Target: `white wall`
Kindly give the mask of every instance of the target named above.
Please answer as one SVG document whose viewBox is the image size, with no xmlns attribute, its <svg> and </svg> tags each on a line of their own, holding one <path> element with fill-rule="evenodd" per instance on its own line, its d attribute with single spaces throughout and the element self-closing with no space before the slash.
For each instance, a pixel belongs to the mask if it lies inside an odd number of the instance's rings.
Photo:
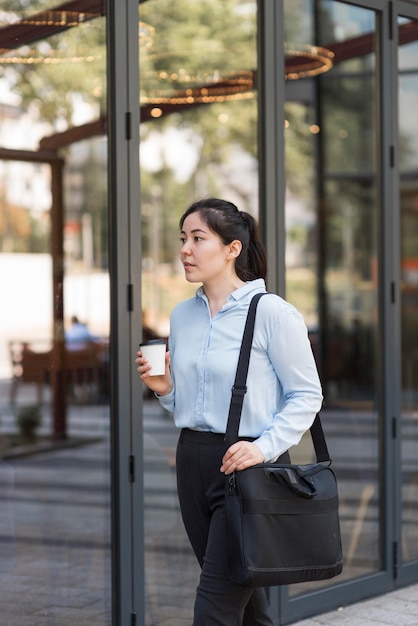
<svg viewBox="0 0 418 626">
<path fill-rule="evenodd" d="M 8 348 L 8 342 L 15 339 L 20 340 L 49 339 L 52 337 L 53 322 L 52 283 L 52 260 L 49 254 L 13 254 L 1 253 L 0 258 L 0 377 L 10 377 L 10 362 Z M 94 334 L 107 336 L 109 332 L 110 306 L 109 297 L 109 277 L 107 273 L 91 273 L 66 276 L 64 282 L 64 304 L 65 323 L 69 324 L 71 315 L 75 314 L 83 321 L 88 323 L 90 329 Z"/>
</svg>

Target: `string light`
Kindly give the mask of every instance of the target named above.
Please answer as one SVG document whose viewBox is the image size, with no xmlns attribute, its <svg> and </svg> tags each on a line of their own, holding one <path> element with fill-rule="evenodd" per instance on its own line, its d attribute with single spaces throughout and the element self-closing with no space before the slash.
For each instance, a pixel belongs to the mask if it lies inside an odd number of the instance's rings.
<svg viewBox="0 0 418 626">
<path fill-rule="evenodd" d="M 333 67 L 333 61 L 335 54 L 329 49 L 322 47 L 304 44 L 285 44 L 286 65 L 285 70 L 285 78 L 288 80 L 295 80 L 307 77 L 312 77 L 328 71 Z"/>
<path fill-rule="evenodd" d="M 217 103 L 235 100 L 242 100 L 254 98 L 254 92 L 238 93 L 226 93 L 226 90 L 222 89 L 219 95 L 203 95 L 183 96 L 161 97 L 153 98 L 141 97 L 140 100 L 141 105 L 145 104 L 160 105 L 171 104 L 169 105 L 196 104 L 208 104 L 217 102 Z M 160 115 L 153 115 L 153 117 L 160 117 Z"/>
<path fill-rule="evenodd" d="M 209 83 L 213 84 L 225 81 L 233 81 L 234 83 L 252 87 L 253 81 L 253 71 L 244 71 L 222 72 L 218 69 L 214 70 L 207 70 L 190 74 L 185 68 L 181 68 L 177 71 L 169 70 L 159 70 L 156 75 L 156 77 L 160 83 L 165 82 L 170 83 L 174 82 L 179 83 L 188 83 L 205 84 Z M 146 75 L 142 74 L 145 78 L 150 77 L 150 74 Z"/>
<path fill-rule="evenodd" d="M 249 99 L 254 97 L 254 72 L 248 71 L 237 73 L 223 74 L 217 70 L 196 74 L 188 74 L 183 68 L 177 72 L 159 71 L 157 77 L 159 86 L 165 82 L 170 86 L 174 83 L 179 84 L 183 83 L 187 84 L 205 82 L 204 86 L 189 87 L 184 90 L 178 90 L 171 94 L 167 94 L 164 90 L 153 90 L 151 98 L 142 93 L 140 100 L 141 104 L 152 104 L 158 105 L 204 104 L 242 99 Z"/>
<path fill-rule="evenodd" d="M 227 102 L 232 100 L 245 99 L 249 99 L 254 97 L 254 77 L 253 72 L 248 71 L 228 75 L 217 72 L 211 72 L 206 74 L 206 85 L 199 87 L 189 87 L 183 91 L 178 90 L 171 94 L 167 95 L 161 91 L 153 92 L 152 97 L 141 95 L 141 104 L 154 104 L 156 107 L 169 104 L 173 105 L 192 104 L 209 104 L 215 102 Z M 203 75 L 195 76 L 186 74 L 183 69 L 177 73 L 160 71 L 158 75 L 159 81 L 164 80 L 189 83 L 202 80 Z M 213 82 L 208 81 L 210 76 Z"/>
<path fill-rule="evenodd" d="M 285 68 L 285 79 L 292 80 L 314 76 L 330 70 L 333 66 L 334 52 L 324 47 L 302 44 L 285 44 L 286 61 Z M 94 18 L 101 17 L 100 13 L 59 10 L 40 11 L 32 16 L 28 16 L 18 11 L 0 11 L 0 31 L 4 28 L 16 26 L 62 27 L 66 28 L 75 27 Z M 4 64 L 20 63 L 31 64 L 39 63 L 90 62 L 95 59 L 91 55 L 85 56 L 74 56 L 66 59 L 52 51 L 45 55 L 40 54 L 32 49 L 28 54 L 17 54 L 11 55 L 7 49 L 0 49 L 0 53 L 3 57 L 0 62 Z M 206 72 L 193 76 L 188 74 L 183 68 L 176 72 L 159 71 L 158 76 L 158 81 L 164 81 L 196 83 L 220 82 L 219 72 Z M 152 46 L 155 28 L 144 22 L 139 20 L 138 29 L 139 48 L 146 49 Z M 240 72 L 241 89 L 236 83 L 233 87 L 234 93 L 230 92 L 231 86 L 227 85 L 225 96 L 229 97 L 245 91 L 253 91 L 252 73 Z M 191 97 L 198 98 L 203 97 L 203 94 L 197 93 Z"/>
<path fill-rule="evenodd" d="M 7 50 L 0 50 L 0 64 L 24 64 L 28 65 L 47 64 L 56 65 L 54 64 L 71 63 L 90 63 L 99 58 L 92 55 L 79 55 L 67 56 L 61 51 L 53 50 L 51 49 L 47 55 L 41 53 L 37 50 L 31 50 L 24 52 L 20 55 L 15 53 L 13 55 Z"/>
<path fill-rule="evenodd" d="M 32 16 L 25 17 L 23 13 L 16 11 L 10 12 L 0 11 L 0 29 L 6 26 L 15 25 L 49 26 L 70 27 L 77 26 L 86 21 L 101 16 L 97 13 L 91 13 L 72 11 L 66 11 L 49 10 L 45 11 L 41 11 Z"/>
<path fill-rule="evenodd" d="M 70 28 L 77 27 L 94 18 L 101 17 L 101 13 L 55 10 L 47 10 L 38 12 L 30 16 L 19 11 L 0 11 L 0 33 L 9 29 L 20 29 L 27 26 L 31 27 Z M 0 49 L 0 65 L 22 64 L 27 65 L 33 65 L 48 64 L 53 65 L 65 63 L 90 63 L 98 58 L 90 53 L 82 54 L 75 53 L 71 54 L 63 50 L 47 49 L 43 46 L 38 49 L 29 49 L 26 45 L 19 48 L 14 49 L 4 48 Z M 18 30 L 15 37 L 16 41 L 25 39 L 25 31 Z"/>
</svg>

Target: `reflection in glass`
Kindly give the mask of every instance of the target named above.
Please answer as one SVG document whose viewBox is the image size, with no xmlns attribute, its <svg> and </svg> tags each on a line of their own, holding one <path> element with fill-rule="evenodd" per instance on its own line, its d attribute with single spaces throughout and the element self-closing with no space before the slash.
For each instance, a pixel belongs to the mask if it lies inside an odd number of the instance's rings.
<svg viewBox="0 0 418 626">
<path fill-rule="evenodd" d="M 1 621 L 11 626 L 29 623 L 69 625 L 91 621 L 103 625 L 111 623 L 109 398 L 108 394 L 109 284 L 107 269 L 107 161 L 103 122 L 106 94 L 105 20 L 100 13 L 58 11 L 41 1 L 28 3 L 3 2 L 0 18 L 0 269 L 2 280 L 0 339 L 0 585 Z M 78 337 L 73 342 L 71 335 L 77 328 L 71 317 L 79 317 Z"/>
<path fill-rule="evenodd" d="M 400 179 L 401 241 L 401 334 L 402 364 L 402 511 L 402 557 L 404 561 L 412 561 L 418 559 L 418 552 L 416 530 L 416 504 L 418 496 L 416 452 L 416 439 L 418 435 L 416 420 L 418 413 L 418 214 L 417 210 L 418 124 L 414 112 L 418 103 L 418 64 L 417 60 L 418 46 L 418 21 L 399 19 L 399 47 L 398 58 L 399 80 L 399 145 Z"/>
<path fill-rule="evenodd" d="M 197 286 L 186 282 L 179 261 L 179 217 L 190 203 L 206 195 L 224 197 L 256 216 L 258 212 L 257 107 L 254 78 L 257 67 L 256 42 L 257 2 L 228 0 L 203 3 L 194 1 L 149 0 L 139 5 L 139 19 L 144 38 L 140 48 L 141 145 L 142 285 L 143 321 L 146 335 L 167 337 L 169 330 L 169 315 L 175 304 L 195 293 Z M 170 415 L 163 413 L 155 399 L 146 394 L 144 407 L 146 610 L 146 624 L 157 624 L 174 615 L 191 623 L 196 584 L 199 574 L 199 567 L 187 540 L 178 508 L 175 480 L 175 451 L 178 435 Z M 173 566 L 176 572 L 175 581 L 170 573 Z"/>
<path fill-rule="evenodd" d="M 379 545 L 378 425 L 377 312 L 377 240 L 378 210 L 376 198 L 376 150 L 375 51 L 375 12 L 331 0 L 318 3 L 319 11 L 314 12 L 314 2 L 304 2 L 304 24 L 311 22 L 316 36 L 306 41 L 306 26 L 298 30 L 297 12 L 301 3 L 285 2 L 286 28 L 294 40 L 318 44 L 334 52 L 333 66 L 326 74 L 316 77 L 314 89 L 310 79 L 300 78 L 297 92 L 288 87 L 285 136 L 286 164 L 286 296 L 304 314 L 320 371 L 325 400 L 322 416 L 339 483 L 341 517 L 345 566 L 339 581 L 363 575 L 381 568 Z M 328 581 L 288 589 L 291 596 L 335 583 Z"/>
<path fill-rule="evenodd" d="M 220 5 L 200 5 L 190 0 L 177 4 L 174 12 L 172 3 L 165 0 L 153 0 L 139 5 L 140 28 L 147 33 L 146 42 L 140 46 L 141 149 L 141 193 L 143 248 L 143 295 L 145 324 L 160 336 L 167 334 L 168 316 L 174 304 L 194 291 L 179 274 L 178 247 L 178 220 L 185 207 L 198 197 L 206 195 L 223 196 L 237 203 L 241 209 L 258 214 L 257 163 L 257 130 L 254 74 L 256 67 L 256 2 L 225 2 Z"/>
</svg>

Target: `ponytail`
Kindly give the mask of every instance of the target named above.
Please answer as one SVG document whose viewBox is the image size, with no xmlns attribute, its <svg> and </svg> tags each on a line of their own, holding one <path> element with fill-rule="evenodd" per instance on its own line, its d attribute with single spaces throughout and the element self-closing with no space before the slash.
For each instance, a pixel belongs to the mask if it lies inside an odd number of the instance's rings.
<svg viewBox="0 0 418 626">
<path fill-rule="evenodd" d="M 210 229 L 219 236 L 225 246 L 235 240 L 239 240 L 242 245 L 242 250 L 235 263 L 235 269 L 239 278 L 245 282 L 261 278 L 266 280 L 267 270 L 267 265 L 264 247 L 259 237 L 256 220 L 250 214 L 239 210 L 233 203 L 218 198 L 205 198 L 192 204 L 183 215 L 180 220 L 180 229 L 182 229 L 186 217 L 192 213 L 197 212 Z"/>
<path fill-rule="evenodd" d="M 267 264 L 265 250 L 259 236 L 257 224 L 255 220 L 251 214 L 241 211 L 241 216 L 248 229 L 249 235 L 248 247 L 245 256 L 241 253 L 237 259 L 235 267 L 238 277 L 245 281 L 260 278 L 266 279 L 267 273 Z M 246 256 L 246 259 L 240 258 Z"/>
</svg>

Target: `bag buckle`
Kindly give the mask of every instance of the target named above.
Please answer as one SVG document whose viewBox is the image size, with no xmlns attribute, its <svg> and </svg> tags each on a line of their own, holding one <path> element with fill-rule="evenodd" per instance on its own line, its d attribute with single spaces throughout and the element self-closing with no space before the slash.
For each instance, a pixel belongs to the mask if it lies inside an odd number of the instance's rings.
<svg viewBox="0 0 418 626">
<path fill-rule="evenodd" d="M 246 385 L 242 386 L 238 385 L 234 385 L 231 390 L 234 395 L 239 396 L 243 396 L 245 395 L 247 391 L 247 387 Z"/>
</svg>

